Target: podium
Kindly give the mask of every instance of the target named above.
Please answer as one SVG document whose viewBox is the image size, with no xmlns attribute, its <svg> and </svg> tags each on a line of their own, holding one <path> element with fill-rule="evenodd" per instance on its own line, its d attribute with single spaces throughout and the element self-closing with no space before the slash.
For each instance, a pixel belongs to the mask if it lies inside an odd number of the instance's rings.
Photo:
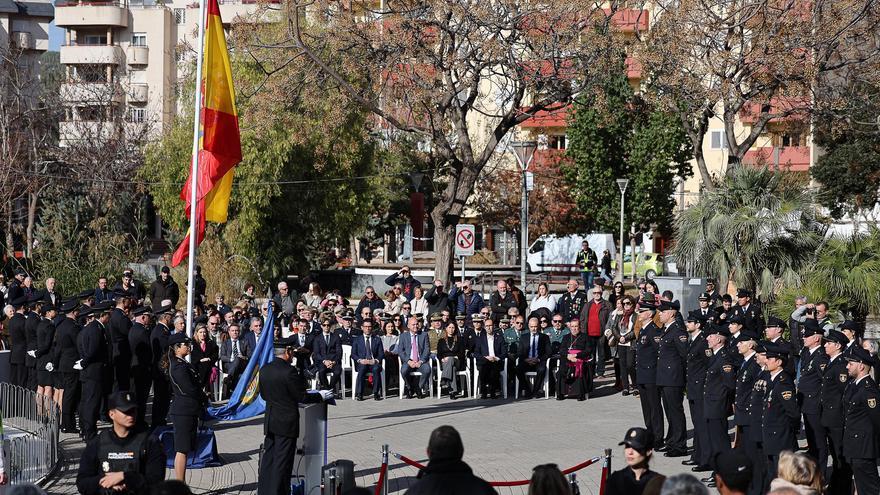
<svg viewBox="0 0 880 495">
<path fill-rule="evenodd" d="M 291 481 L 294 488 L 291 493 L 295 494 L 301 493 L 304 495 L 320 493 L 322 480 L 322 468 L 327 462 L 327 449 L 328 429 L 327 420 L 328 402 L 300 404 L 300 415 L 299 436 L 297 440 L 297 451 Z"/>
</svg>

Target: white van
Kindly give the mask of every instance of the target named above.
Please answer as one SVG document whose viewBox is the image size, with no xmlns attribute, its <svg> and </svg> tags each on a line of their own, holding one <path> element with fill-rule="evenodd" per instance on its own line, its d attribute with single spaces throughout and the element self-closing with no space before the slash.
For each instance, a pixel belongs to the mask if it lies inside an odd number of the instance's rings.
<svg viewBox="0 0 880 495">
<path fill-rule="evenodd" d="M 527 261 L 529 271 L 534 272 L 557 271 L 579 271 L 579 268 L 566 268 L 557 265 L 568 265 L 575 264 L 577 253 L 581 250 L 583 240 L 588 241 L 591 249 L 595 251 L 597 256 L 597 261 L 601 261 L 602 255 L 605 249 L 609 250 L 613 261 L 616 257 L 616 252 L 613 234 L 594 233 L 585 235 L 576 234 L 560 237 L 553 235 L 544 235 L 540 237 L 529 247 Z"/>
</svg>

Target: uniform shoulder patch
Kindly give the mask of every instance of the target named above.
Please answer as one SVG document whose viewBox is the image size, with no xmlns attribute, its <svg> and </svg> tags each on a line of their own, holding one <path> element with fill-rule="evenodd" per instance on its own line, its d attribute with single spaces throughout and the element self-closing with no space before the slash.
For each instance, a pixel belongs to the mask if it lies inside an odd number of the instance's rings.
<svg viewBox="0 0 880 495">
<path fill-rule="evenodd" d="M 707 357 L 711 357 L 713 355 L 713 351 L 711 349 L 707 349 L 706 348 L 705 353 Z"/>
<path fill-rule="evenodd" d="M 659 343 L 661 341 L 661 337 L 659 336 L 655 336 L 654 339 L 655 342 Z"/>
<path fill-rule="evenodd" d="M 828 364 L 823 363 L 819 365 L 821 370 L 823 370 L 824 371 L 827 365 Z"/>
<path fill-rule="evenodd" d="M 876 398 L 870 398 L 867 400 L 867 404 L 869 408 L 875 408 L 877 404 L 877 402 Z"/>
<path fill-rule="evenodd" d="M 733 366 L 728 364 L 722 366 L 722 370 L 726 373 L 731 373 L 733 370 Z"/>
<path fill-rule="evenodd" d="M 689 338 L 685 335 L 681 335 L 680 337 L 679 335 L 679 340 L 683 343 L 687 343 L 688 339 Z"/>
<path fill-rule="evenodd" d="M 845 373 L 841 373 L 843 374 L 839 374 L 839 380 L 841 383 L 845 383 L 847 380 L 848 375 Z"/>
<path fill-rule="evenodd" d="M 783 391 L 781 394 L 783 400 L 791 400 L 792 396 L 793 396 L 793 392 L 789 391 Z"/>
</svg>

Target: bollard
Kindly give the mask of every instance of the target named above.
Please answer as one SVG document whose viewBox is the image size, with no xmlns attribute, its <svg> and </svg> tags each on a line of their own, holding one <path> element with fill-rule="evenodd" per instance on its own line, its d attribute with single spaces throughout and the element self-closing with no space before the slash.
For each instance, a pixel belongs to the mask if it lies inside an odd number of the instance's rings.
<svg viewBox="0 0 880 495">
<path fill-rule="evenodd" d="M 382 491 L 383 495 L 388 495 L 389 491 L 389 481 L 388 476 L 389 454 L 389 444 L 382 444 L 382 462 L 386 467 L 386 472 L 385 477 L 383 483 Z"/>
<path fill-rule="evenodd" d="M 580 495 L 579 487 L 578 483 L 576 479 L 576 474 L 571 472 L 568 476 L 568 481 L 570 489 L 572 495 Z"/>
<path fill-rule="evenodd" d="M 604 449 L 605 457 L 603 463 L 600 482 L 600 495 L 604 495 L 606 491 L 607 485 L 607 480 L 610 474 L 611 466 L 611 457 L 612 449 Z"/>
</svg>

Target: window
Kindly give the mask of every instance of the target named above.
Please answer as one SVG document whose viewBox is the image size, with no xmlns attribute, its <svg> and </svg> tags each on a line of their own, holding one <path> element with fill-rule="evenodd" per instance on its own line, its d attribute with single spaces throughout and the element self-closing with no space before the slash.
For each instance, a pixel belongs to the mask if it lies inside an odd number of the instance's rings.
<svg viewBox="0 0 880 495">
<path fill-rule="evenodd" d="M 132 33 L 131 42 L 131 46 L 147 46 L 147 37 L 146 33 Z"/>
<path fill-rule="evenodd" d="M 711 136 L 710 145 L 711 149 L 715 150 L 726 149 L 727 147 L 727 143 L 725 131 L 721 130 L 713 130 L 710 135 Z"/>
<path fill-rule="evenodd" d="M 567 135 L 551 135 L 547 137 L 547 145 L 548 149 L 562 150 L 566 149 L 567 145 Z"/>
<path fill-rule="evenodd" d="M 84 35 L 82 41 L 78 44 L 91 45 L 106 45 L 108 41 L 107 34 L 98 35 L 94 34 L 89 35 Z"/>
<path fill-rule="evenodd" d="M 77 82 L 98 83 L 107 82 L 107 74 L 105 66 L 96 64 L 78 64 L 76 65 L 72 65 L 73 71 L 72 70 L 73 82 Z"/>
<path fill-rule="evenodd" d="M 802 146 L 801 133 L 786 133 L 781 136 L 781 144 L 783 147 L 796 146 Z"/>
<path fill-rule="evenodd" d="M 181 25 L 181 24 L 185 24 L 186 20 L 186 12 L 184 8 L 178 8 L 174 9 L 174 16 L 176 24 Z"/>
<path fill-rule="evenodd" d="M 131 107 L 129 110 L 129 122 L 136 123 L 143 123 L 145 119 L 145 108 L 137 107 Z"/>
</svg>

